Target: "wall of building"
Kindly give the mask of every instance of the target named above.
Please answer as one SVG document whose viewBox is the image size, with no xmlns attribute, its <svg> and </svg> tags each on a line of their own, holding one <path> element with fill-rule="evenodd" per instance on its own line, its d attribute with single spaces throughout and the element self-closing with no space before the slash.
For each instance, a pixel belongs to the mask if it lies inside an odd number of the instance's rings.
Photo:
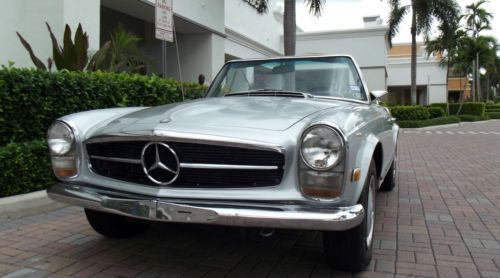
<svg viewBox="0 0 500 278">
<path fill-rule="evenodd" d="M 224 0 L 173 0 L 173 10 L 175 14 L 181 17 L 189 20 L 207 28 L 219 32 L 224 33 Z M 155 0 L 147 0 L 150 4 L 154 5 Z"/>
<path fill-rule="evenodd" d="M 283 33 L 283 26 L 274 13 L 278 10 L 277 1 L 273 0 L 268 2 L 268 13 L 259 14 L 256 9 L 244 1 L 224 0 L 225 10 L 225 26 L 228 43 L 226 43 L 228 54 L 243 58 L 250 58 L 281 55 L 283 52 L 283 47 L 281 38 Z M 242 55 L 236 55 L 239 51 Z"/>
<path fill-rule="evenodd" d="M 78 23 L 81 22 L 84 29 L 89 36 L 90 49 L 97 49 L 99 45 L 99 11 L 100 7 L 99 0 L 80 1 L 66 0 L 46 0 L 42 1 L 22 0 L 3 0 L 1 4 L 0 15 L 0 56 L 0 64 L 7 64 L 9 60 L 14 61 L 16 67 L 30 67 L 34 66 L 30 58 L 28 53 L 21 44 L 15 32 L 18 31 L 31 45 L 35 53 L 44 63 L 48 57 L 52 56 L 52 46 L 48 31 L 45 22 L 49 23 L 58 41 L 62 44 L 62 38 L 65 24 L 69 24 L 74 34 L 76 30 Z"/>
<path fill-rule="evenodd" d="M 425 59 L 418 59 L 417 64 L 417 85 L 441 85 L 446 84 L 446 67 L 439 67 L 439 62 Z M 388 86 L 402 86 L 411 84 L 411 65 L 409 59 L 389 59 L 387 67 L 388 77 L 387 82 Z"/>
</svg>

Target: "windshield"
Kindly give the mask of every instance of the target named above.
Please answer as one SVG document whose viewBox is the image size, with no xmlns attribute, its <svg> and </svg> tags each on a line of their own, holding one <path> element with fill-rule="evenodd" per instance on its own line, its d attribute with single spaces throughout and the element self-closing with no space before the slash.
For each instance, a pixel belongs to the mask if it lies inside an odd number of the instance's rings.
<svg viewBox="0 0 500 278">
<path fill-rule="evenodd" d="M 223 68 L 221 72 L 214 81 L 207 95 L 209 97 L 218 97 L 236 93 L 258 91 L 277 91 L 298 92 L 310 94 L 315 96 L 334 97 L 363 101 L 367 100 L 361 79 L 354 64 L 350 58 L 346 57 L 317 57 L 313 58 L 282 59 L 268 60 L 246 61 L 229 63 Z"/>
</svg>

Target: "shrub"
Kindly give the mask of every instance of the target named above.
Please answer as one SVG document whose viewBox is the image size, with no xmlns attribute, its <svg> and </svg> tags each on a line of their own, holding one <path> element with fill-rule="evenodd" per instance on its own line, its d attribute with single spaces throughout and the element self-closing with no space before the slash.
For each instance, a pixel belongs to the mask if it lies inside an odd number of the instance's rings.
<svg viewBox="0 0 500 278">
<path fill-rule="evenodd" d="M 447 115 L 448 111 L 447 103 L 433 103 L 428 106 L 431 108 L 438 107 L 442 109 Z"/>
<path fill-rule="evenodd" d="M 47 145 L 43 139 L 39 141 L 33 141 L 25 143 L 10 143 L 5 146 L 0 147 L 0 197 L 2 197 L 45 189 L 54 184 L 55 178 L 52 171 Z"/>
<path fill-rule="evenodd" d="M 396 106 L 390 107 L 390 109 L 392 116 L 401 121 L 418 120 L 425 120 L 430 118 L 430 116 L 429 112 L 426 107 L 420 106 L 416 105 L 418 106 Z"/>
<path fill-rule="evenodd" d="M 500 119 L 500 112 L 490 112 L 486 113 L 487 116 L 491 119 Z"/>
<path fill-rule="evenodd" d="M 487 107 L 489 105 L 493 105 L 496 103 L 492 100 L 489 100 L 487 101 L 486 102 Z"/>
<path fill-rule="evenodd" d="M 430 126 L 439 125 L 458 123 L 461 122 L 459 118 L 455 116 L 444 116 L 446 117 L 442 117 L 424 120 L 410 121 L 397 121 L 398 125 L 402 128 L 418 128 Z"/>
<path fill-rule="evenodd" d="M 500 109 L 500 104 L 497 104 L 493 105 L 486 105 L 486 110 L 499 109 Z"/>
<path fill-rule="evenodd" d="M 445 110 L 444 110 L 440 107 L 429 107 L 428 109 L 430 116 L 430 118 L 436 118 L 446 116 Z"/>
<path fill-rule="evenodd" d="M 460 115 L 477 115 L 475 116 L 483 117 L 485 112 L 485 108 L 486 108 L 485 104 L 480 102 L 467 102 L 465 103 L 464 103 L 461 110 L 460 111 Z M 450 115 L 456 115 L 457 112 L 460 106 L 460 103 L 452 103 L 454 104 L 449 104 L 450 111 Z"/>
<path fill-rule="evenodd" d="M 10 142 L 21 142 L 44 138 L 46 130 L 53 120 L 64 115 L 80 111 L 113 107 L 134 106 L 153 106 L 182 101 L 182 96 L 179 82 L 172 79 L 163 79 L 156 76 L 151 77 L 122 73 L 106 73 L 102 72 L 88 73 L 63 71 L 55 73 L 25 69 L 12 69 L 2 68 L 0 72 L 0 80 L 4 81 L 0 88 L 0 146 Z M 204 95 L 205 89 L 196 83 L 184 83 L 186 99 L 198 98 Z"/>
</svg>

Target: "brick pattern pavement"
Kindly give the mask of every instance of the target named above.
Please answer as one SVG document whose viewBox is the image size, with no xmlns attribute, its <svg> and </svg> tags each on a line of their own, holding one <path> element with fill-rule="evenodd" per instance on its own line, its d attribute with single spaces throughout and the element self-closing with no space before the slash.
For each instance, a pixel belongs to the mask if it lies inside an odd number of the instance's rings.
<svg viewBox="0 0 500 278">
<path fill-rule="evenodd" d="M 399 187 L 390 193 L 378 192 L 373 261 L 365 272 L 353 274 L 329 269 L 323 260 L 321 233 L 281 230 L 270 238 L 260 238 L 255 231 L 235 228 L 174 224 L 155 224 L 145 234 L 131 239 L 115 240 L 100 237 L 88 226 L 81 208 L 70 207 L 42 214 L 16 219 L 0 219 L 0 275 L 7 277 L 131 277 L 263 277 L 408 277 L 412 276 L 433 277 L 500 277 L 500 139 L 495 132 L 500 133 L 500 121 L 490 121 L 485 123 L 442 129 L 440 133 L 401 133 L 399 147 Z M 477 133 L 460 134 L 459 130 Z"/>
</svg>

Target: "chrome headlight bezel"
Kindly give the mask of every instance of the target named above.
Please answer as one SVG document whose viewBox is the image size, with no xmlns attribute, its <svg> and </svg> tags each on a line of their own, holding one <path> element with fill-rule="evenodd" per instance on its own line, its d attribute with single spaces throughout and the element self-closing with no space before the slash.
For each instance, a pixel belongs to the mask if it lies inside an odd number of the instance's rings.
<svg viewBox="0 0 500 278">
<path fill-rule="evenodd" d="M 309 168 L 316 171 L 326 171 L 330 170 L 339 164 L 342 160 L 344 158 L 346 145 L 344 138 L 340 132 L 335 128 L 327 124 L 320 123 L 312 125 L 305 130 L 302 134 L 300 141 L 300 156 L 303 163 Z M 304 153 L 304 141 L 307 135 L 309 135 L 313 130 L 318 128 L 322 128 L 328 131 L 333 136 L 332 139 L 335 138 L 338 142 L 337 157 L 335 161 L 329 165 L 325 167 L 318 167 L 310 163 L 310 159 L 308 159 L 307 154 Z M 327 149 L 326 145 L 324 149 Z"/>
<path fill-rule="evenodd" d="M 49 148 L 49 150 L 52 156 L 64 156 L 70 153 L 74 149 L 76 140 L 75 135 L 73 129 L 69 125 L 64 122 L 60 121 L 55 121 L 49 128 L 47 132 L 47 141 Z"/>
<path fill-rule="evenodd" d="M 79 152 L 77 148 L 77 129 L 69 123 L 57 119 L 49 128 L 47 132 L 47 141 L 49 149 L 53 171 L 56 177 L 63 180 L 72 179 L 78 177 L 80 170 Z M 61 145 L 56 144 L 63 144 Z"/>
</svg>

